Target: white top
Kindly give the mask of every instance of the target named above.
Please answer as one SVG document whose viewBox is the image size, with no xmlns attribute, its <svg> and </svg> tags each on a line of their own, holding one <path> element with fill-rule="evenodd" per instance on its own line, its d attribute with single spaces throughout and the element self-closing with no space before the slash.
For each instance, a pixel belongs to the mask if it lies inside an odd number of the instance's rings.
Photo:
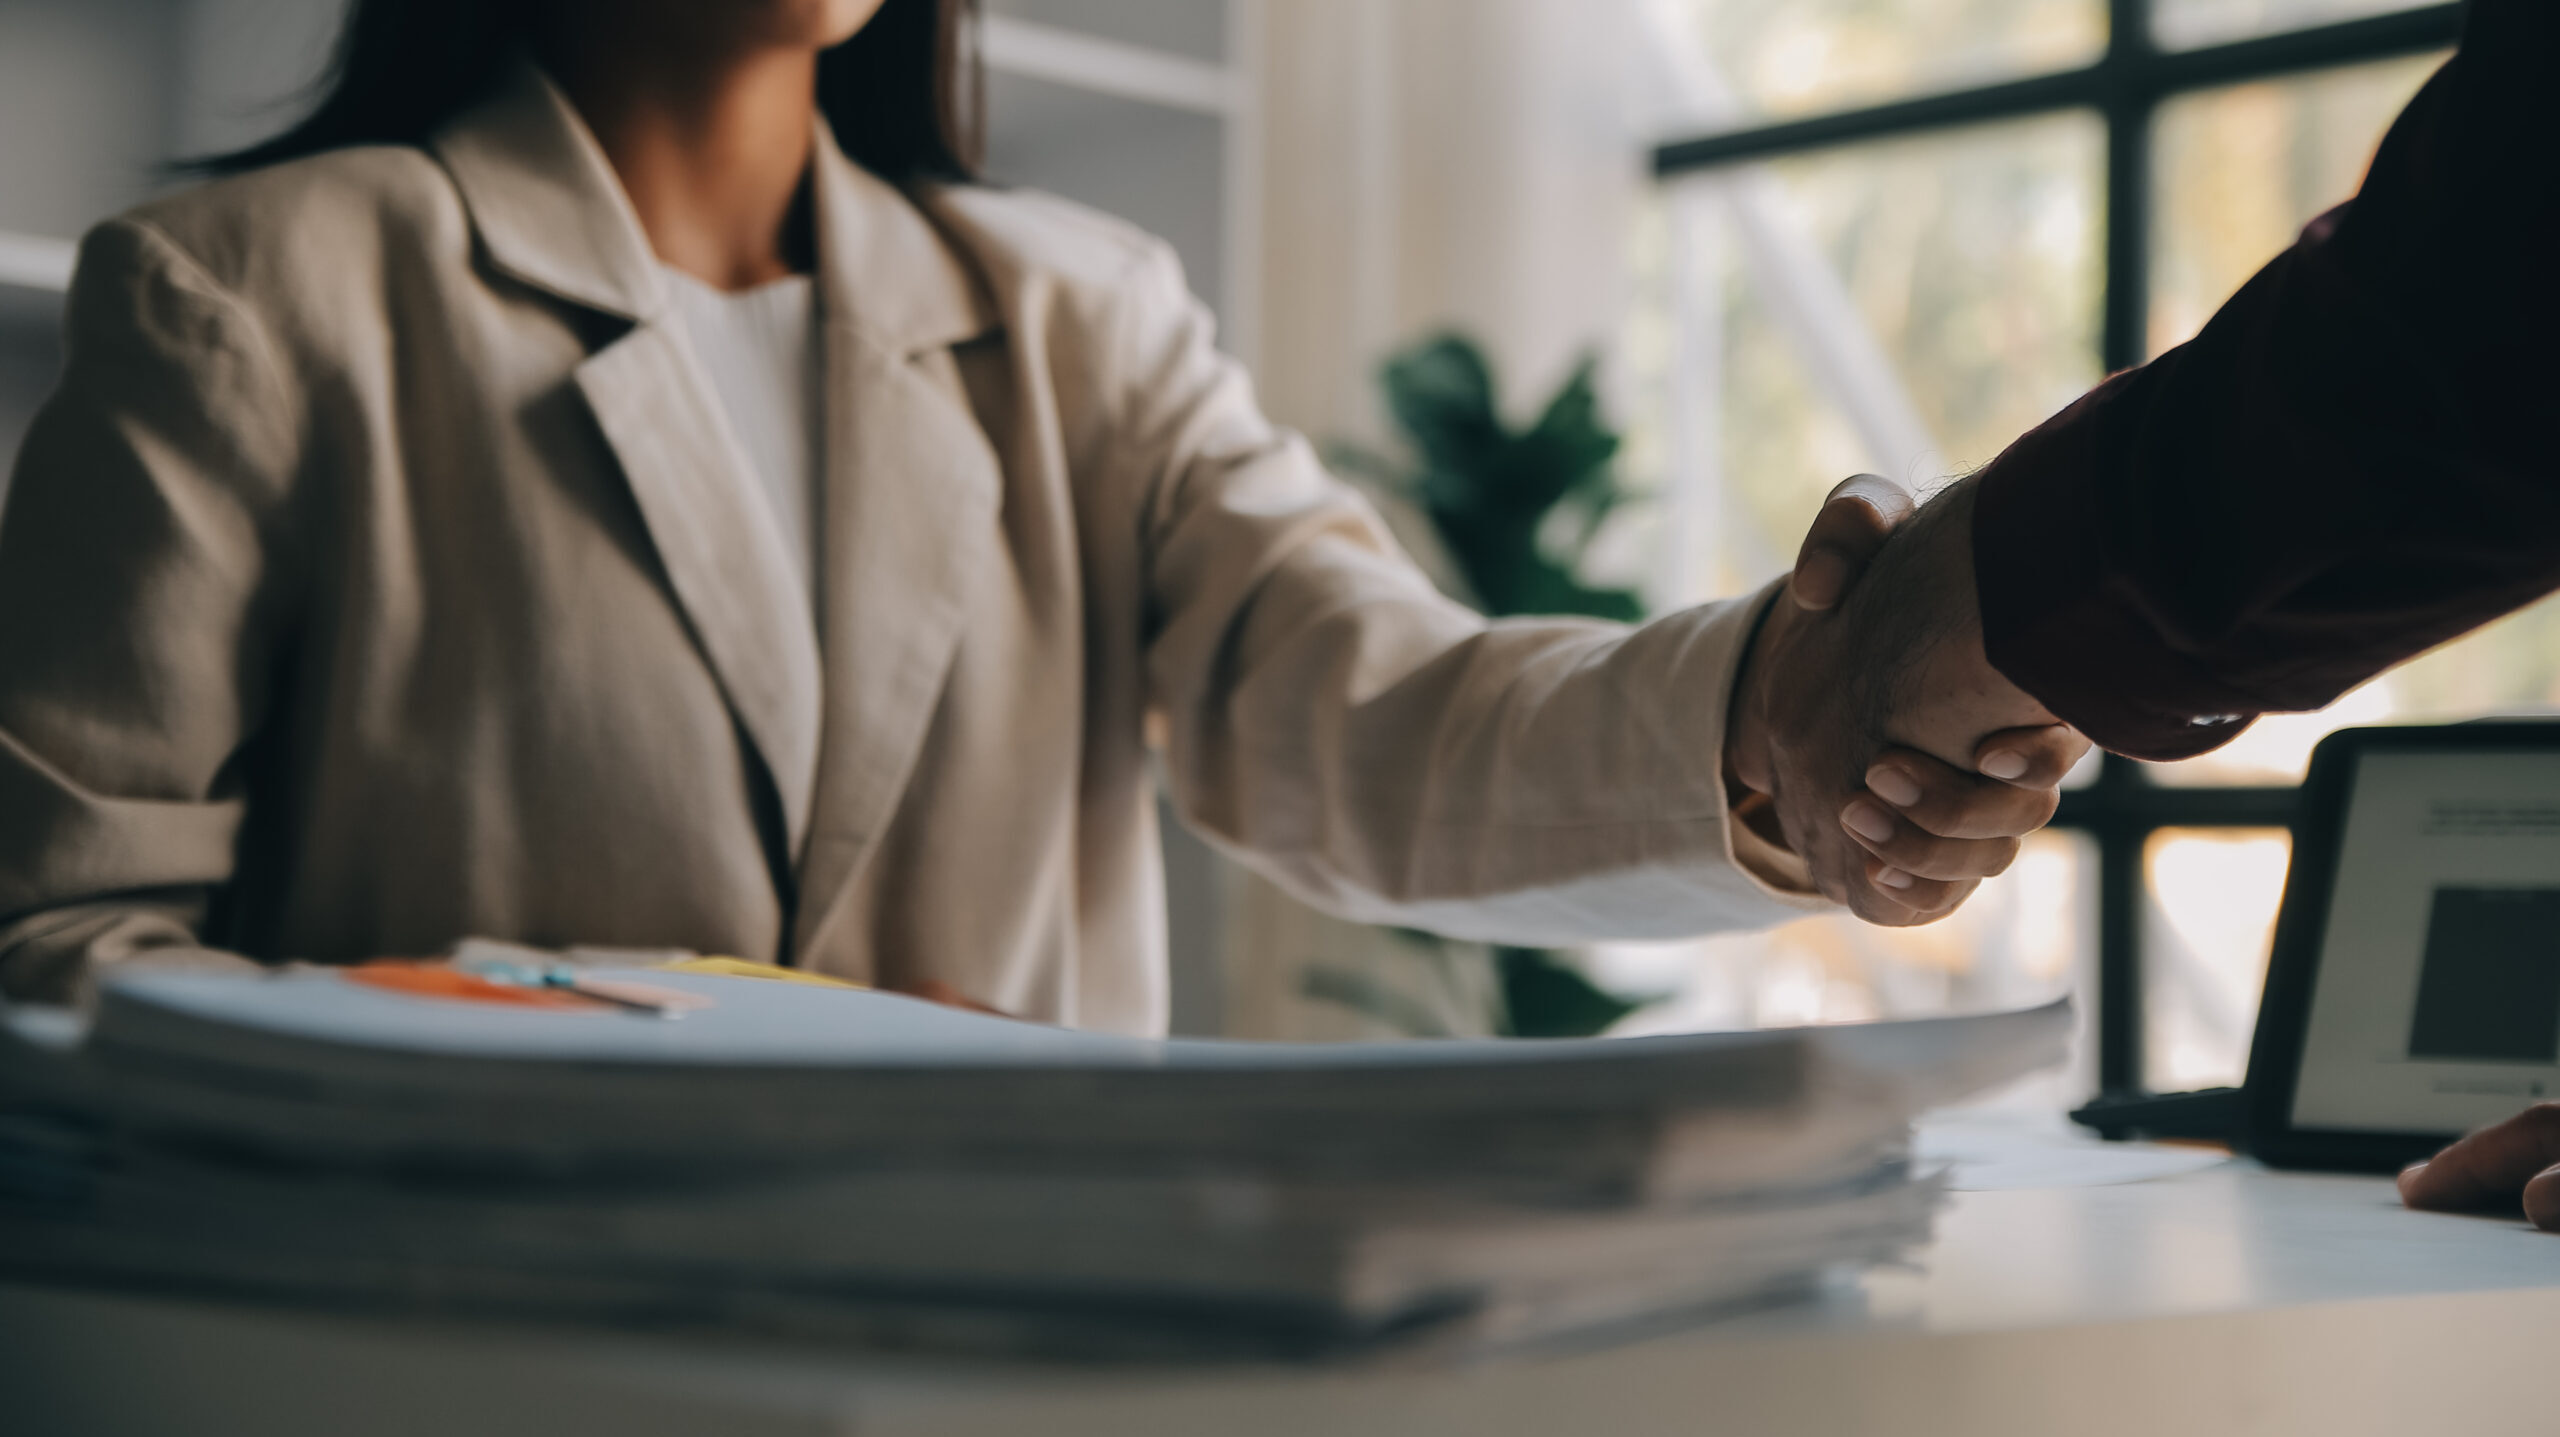
<svg viewBox="0 0 2560 1437">
<path fill-rule="evenodd" d="M 723 292 L 682 271 L 661 266 L 678 321 L 710 377 L 723 410 L 757 481 L 760 497 L 815 604 L 823 422 L 822 361 L 815 285 L 808 275 L 791 276 L 740 292 Z"/>
</svg>

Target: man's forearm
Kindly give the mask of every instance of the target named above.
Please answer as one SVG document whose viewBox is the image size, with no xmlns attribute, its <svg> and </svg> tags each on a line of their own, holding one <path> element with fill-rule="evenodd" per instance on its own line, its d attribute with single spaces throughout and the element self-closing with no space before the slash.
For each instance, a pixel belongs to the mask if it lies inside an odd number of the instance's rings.
<svg viewBox="0 0 2560 1437">
<path fill-rule="evenodd" d="M 2006 452 L 1983 473 L 1972 537 L 1986 652 L 2000 671 L 2104 746 L 2145 758 L 2177 758 L 2218 746 L 2256 712 L 2316 707 L 2382 669 L 2560 586 L 2560 477 L 2548 434 L 2552 395 L 2560 390 L 2560 259 L 2560 119 L 2542 93 L 2560 62 L 2560 6 L 2545 0 L 2477 0 L 2462 53 L 2395 124 L 2357 201 L 2321 221 L 2228 304 L 2193 342 L 2107 384 Z"/>
</svg>

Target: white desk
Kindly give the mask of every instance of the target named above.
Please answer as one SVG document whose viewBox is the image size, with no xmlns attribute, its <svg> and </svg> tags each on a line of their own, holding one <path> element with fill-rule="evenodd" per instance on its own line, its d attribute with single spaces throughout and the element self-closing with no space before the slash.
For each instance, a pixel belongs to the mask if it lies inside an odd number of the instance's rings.
<svg viewBox="0 0 2560 1437">
<path fill-rule="evenodd" d="M 2129 1186 L 1963 1194 L 1945 1216 L 1925 1274 L 1882 1275 L 1838 1301 L 1591 1352 L 1449 1370 L 1070 1371 L 980 1367 L 615 1338 L 442 1329 L 0 1287 L 0 1430 L 17 1437 L 183 1432 L 187 1437 L 450 1434 L 720 1434 L 936 1434 L 1395 1434 L 1399 1437 L 1602 1434 L 2021 1434 L 2285 1434 L 2496 1437 L 2560 1432 L 2560 1241 L 2513 1220 L 2405 1213 L 2383 1179 L 2276 1174 L 2234 1164 Z"/>
</svg>

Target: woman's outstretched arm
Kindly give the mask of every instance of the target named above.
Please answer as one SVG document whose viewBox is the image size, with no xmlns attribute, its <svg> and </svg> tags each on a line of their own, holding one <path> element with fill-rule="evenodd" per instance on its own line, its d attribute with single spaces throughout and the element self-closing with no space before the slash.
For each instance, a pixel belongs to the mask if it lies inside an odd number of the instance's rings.
<svg viewBox="0 0 2560 1437">
<path fill-rule="evenodd" d="M 1486 620 L 1438 594 L 1357 495 L 1327 475 L 1303 443 L 1263 419 L 1241 369 L 1220 355 L 1170 256 L 1154 250 L 1119 289 L 1121 341 L 1110 361 L 1121 395 L 1109 453 L 1142 492 L 1150 702 L 1164 721 L 1173 797 L 1189 823 L 1302 896 L 1352 917 L 1518 943 L 1671 936 L 1765 924 L 1821 906 L 1800 860 L 1732 817 L 1739 786 L 1725 756 L 1732 697 L 1755 626 L 1779 587 L 1631 627 L 1576 619 Z M 1975 872 L 1910 890 L 1867 889 L 1859 912 L 1883 922 L 1919 922 L 1952 908 L 2015 844 L 1986 835 L 1957 861 Z M 1947 773 L 1960 786 L 1951 810 L 2017 812 L 2008 785 Z"/>
</svg>

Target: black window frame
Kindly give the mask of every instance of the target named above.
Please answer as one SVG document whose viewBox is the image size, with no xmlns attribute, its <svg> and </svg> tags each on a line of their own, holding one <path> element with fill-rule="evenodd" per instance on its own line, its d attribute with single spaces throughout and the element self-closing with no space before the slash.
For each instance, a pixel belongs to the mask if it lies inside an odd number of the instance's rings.
<svg viewBox="0 0 2560 1437">
<path fill-rule="evenodd" d="M 2151 150 L 2156 113 L 2165 102 L 2184 94 L 2411 55 L 2451 46 L 2459 36 L 2463 3 L 2442 3 L 2186 50 L 2163 49 L 2153 36 L 2151 0 L 2107 0 L 2109 41 L 2102 55 L 2086 67 L 1665 142 L 1652 152 L 1653 176 L 1664 181 L 1732 165 L 2077 109 L 2101 116 L 2107 134 L 2101 359 L 2107 373 L 2147 360 L 2149 259 L 2154 197 Z M 2088 834 L 2097 852 L 2097 987 L 2094 1016 L 2098 1086 L 2111 1092 L 2145 1091 L 2144 852 L 2151 834 L 2167 827 L 2289 827 L 2296 808 L 2296 787 L 2176 787 L 2152 784 L 2139 764 L 2108 755 L 2091 785 L 2065 793 L 2053 826 Z"/>
</svg>

